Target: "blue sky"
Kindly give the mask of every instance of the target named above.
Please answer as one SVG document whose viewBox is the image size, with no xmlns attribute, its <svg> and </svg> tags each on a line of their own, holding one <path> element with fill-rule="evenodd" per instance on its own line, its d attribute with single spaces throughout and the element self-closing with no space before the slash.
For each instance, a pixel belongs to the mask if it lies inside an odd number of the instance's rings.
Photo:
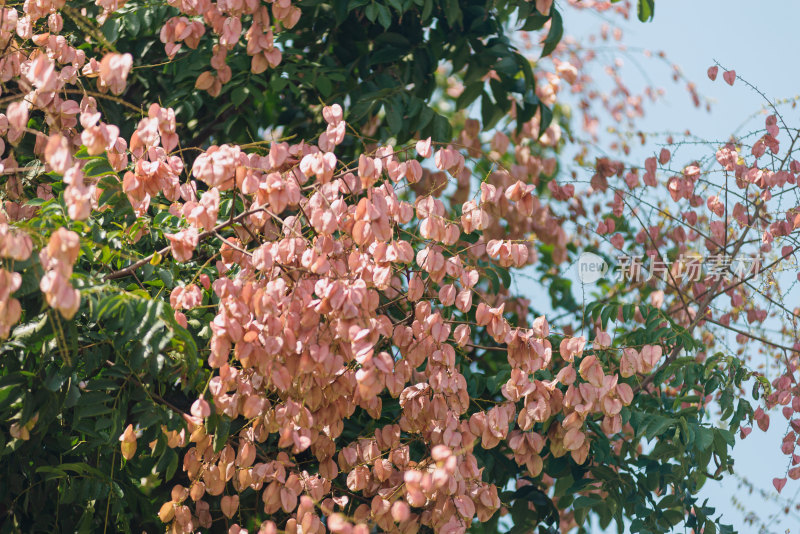
<svg viewBox="0 0 800 534">
<path fill-rule="evenodd" d="M 706 69 L 716 61 L 725 67 L 734 69 L 774 101 L 800 95 L 800 70 L 797 59 L 800 47 L 800 1 L 780 0 L 758 2 L 734 0 L 656 0 L 655 20 L 645 24 L 633 20 L 622 25 L 625 33 L 623 40 L 630 48 L 646 48 L 655 52 L 663 50 L 671 61 L 679 65 L 686 76 L 697 84 L 698 91 L 713 101 L 711 114 L 693 106 L 683 85 L 671 82 L 669 68 L 661 63 L 643 58 L 639 63 L 653 83 L 668 90 L 665 98 L 647 107 L 647 116 L 637 124 L 646 132 L 681 132 L 690 127 L 693 134 L 706 139 L 726 139 L 741 126 L 744 120 L 764 106 L 762 97 L 739 81 L 732 88 L 722 81 L 721 74 L 715 83 L 706 77 Z M 773 477 L 784 475 L 788 458 L 780 453 L 779 445 L 786 428 L 786 421 L 780 413 L 773 413 L 769 433 L 754 430 L 746 440 L 737 442 L 734 452 L 737 473 L 755 486 L 752 494 L 731 475 L 720 483 L 709 481 L 701 494 L 723 515 L 725 523 L 733 524 L 740 532 L 758 532 L 758 527 L 746 523 L 745 514 L 754 511 L 763 520 L 767 520 L 767 532 L 797 531 L 798 516 L 787 517 L 780 511 L 787 502 L 799 503 L 800 481 L 788 481 L 780 500 L 771 483 Z M 601 21 L 596 15 L 578 12 L 565 6 L 565 33 L 578 37 L 596 31 Z M 796 126 L 800 121 L 800 109 L 784 109 L 787 122 Z M 644 81 L 640 71 L 626 58 L 628 79 Z M 649 143 L 644 157 L 653 153 L 657 147 Z M 689 149 L 680 154 L 682 160 L 693 157 Z M 759 118 L 757 127 L 763 127 L 763 118 Z"/>
</svg>

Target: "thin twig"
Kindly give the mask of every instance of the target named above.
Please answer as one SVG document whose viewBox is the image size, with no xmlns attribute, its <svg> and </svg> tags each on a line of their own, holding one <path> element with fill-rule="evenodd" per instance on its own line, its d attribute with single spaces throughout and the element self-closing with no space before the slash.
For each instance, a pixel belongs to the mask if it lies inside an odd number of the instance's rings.
<svg viewBox="0 0 800 534">
<path fill-rule="evenodd" d="M 156 256 L 162 256 L 166 254 L 172 249 L 172 245 L 168 245 L 160 250 L 140 260 L 129 266 L 117 271 L 110 273 L 104 277 L 104 280 L 112 280 L 126 277 L 133 273 L 138 268 L 148 263 Z M 198 237 L 198 242 L 202 241 L 211 236 L 216 236 L 217 232 L 238 222 L 250 215 L 265 210 L 261 207 L 244 212 L 233 219 L 220 224 L 210 230 L 201 233 Z"/>
</svg>

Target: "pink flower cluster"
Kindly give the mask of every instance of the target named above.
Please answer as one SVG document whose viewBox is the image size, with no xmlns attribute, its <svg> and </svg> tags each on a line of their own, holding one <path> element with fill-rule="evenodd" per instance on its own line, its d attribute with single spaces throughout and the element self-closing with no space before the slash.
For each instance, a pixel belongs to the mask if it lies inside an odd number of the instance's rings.
<svg viewBox="0 0 800 534">
<path fill-rule="evenodd" d="M 110 91 L 116 95 L 120 95 L 125 90 L 127 83 L 127 78 L 133 66 L 133 59 L 132 55 L 128 53 L 124 54 L 111 53 L 104 56 L 99 63 L 93 57 L 85 66 L 82 71 L 85 76 L 89 77 L 98 76 L 98 89 L 102 92 Z"/>
<path fill-rule="evenodd" d="M 227 54 L 238 46 L 243 32 L 246 40 L 245 53 L 251 57 L 251 72 L 259 74 L 270 68 L 275 68 L 282 61 L 282 52 L 274 45 L 273 24 L 267 6 L 256 0 L 222 0 L 215 2 L 208 0 L 168 0 L 170 5 L 180 10 L 182 14 L 168 20 L 161 30 L 160 39 L 165 46 L 168 57 L 174 58 L 184 44 L 191 49 L 196 49 L 209 28 L 218 41 L 213 47 L 211 66 L 215 71 L 204 71 L 196 80 L 196 87 L 214 96 L 219 94 L 222 86 L 231 80 L 231 69 L 226 63 Z M 292 5 L 291 0 L 270 0 L 275 27 L 293 28 L 301 14 L 300 8 Z M 250 26 L 245 30 L 243 21 L 249 18 Z"/>
<path fill-rule="evenodd" d="M 464 156 L 450 147 L 435 152 L 433 172 L 388 146 L 360 156 L 356 170 L 343 169 L 332 151 L 343 139 L 342 109 L 334 105 L 322 111 L 328 126 L 316 145 L 273 143 L 268 156 L 252 155 L 230 145 L 212 147 L 197 158 L 191 173 L 210 187 L 199 200 L 192 196 L 179 208 L 190 226 L 168 237 L 177 260 L 189 260 L 203 230 L 215 224 L 221 194 L 235 189 L 252 213 L 243 220 L 251 232 L 273 236 L 248 251 L 247 231 L 224 240 L 212 290 L 220 301 L 211 329 L 209 365 L 217 371 L 209 386 L 210 401 L 200 398 L 191 409 L 189 446 L 183 468 L 191 482 L 188 488 L 178 487 L 159 515 L 184 533 L 210 520 L 203 494 L 221 495 L 230 482 L 238 493 L 248 487 L 261 492 L 265 513 L 292 513 L 286 528 L 320 533 L 323 515 L 331 532 L 367 532 L 370 524 L 389 531 L 414 532 L 423 524 L 439 532 L 464 532 L 474 517 L 486 521 L 500 506 L 497 488 L 483 481 L 473 450 L 508 443 L 516 461 L 534 477 L 541 472 L 545 442 L 554 456 L 571 455 L 579 464 L 587 461 L 593 434 L 588 421 L 596 421 L 605 434 L 618 440 L 624 429 L 619 412 L 633 400 L 633 389 L 619 378 L 649 373 L 662 354 L 659 346 L 626 353 L 633 366 L 615 363 L 610 335 L 598 330 L 592 354 L 584 355 L 585 340 L 567 337 L 554 357 L 548 323 L 541 317 L 529 328 L 512 327 L 504 315 L 517 304 L 498 295 L 497 302 L 473 301 L 481 274 L 450 250 L 461 242 L 462 230 L 477 226 L 500 237 L 474 247 L 471 255 L 514 267 L 537 261 L 526 243 L 516 239 L 535 228 L 539 238 L 565 248 L 567 240 L 554 216 L 539 202 L 529 184 L 498 170 L 482 185 L 480 202 L 466 200 L 461 222 L 449 220 L 440 192 L 430 193 L 435 171 L 462 179 Z M 450 305 L 465 313 L 475 310 L 476 323 L 507 349 L 512 376 L 501 389 L 506 401 L 466 416 L 470 402 L 455 350 L 470 350 L 471 326 L 448 321 Z M 396 423 L 379 427 L 374 435 L 340 443 L 345 421 L 359 408 L 379 418 L 384 392 L 398 399 L 402 413 Z M 214 454 L 204 424 L 211 411 L 252 421 L 238 436 L 238 452 L 230 446 Z M 278 446 L 297 454 L 308 450 L 318 461 L 319 473 L 312 476 L 281 453 L 275 458 L 258 458 L 254 448 L 271 434 L 278 434 Z M 203 300 L 201 288 L 191 285 L 174 289 L 170 299 L 179 321 Z M 380 310 L 379 291 L 408 309 L 409 322 L 397 325 Z M 329 482 L 345 472 L 349 492 L 364 502 L 348 515 L 343 514 L 350 497 L 336 494 Z M 431 455 L 413 462 L 401 432 L 430 445 Z M 416 253 L 400 228 L 416 219 L 423 245 Z M 399 199 L 401 181 L 426 188 L 413 204 Z M 239 504 L 232 494 L 222 502 L 222 514 L 233 517 Z M 419 156 L 434 157 L 430 139 L 416 144 Z M 519 165 L 542 172 L 546 166 L 530 157 Z M 542 381 L 535 373 L 547 369 L 556 378 Z M 552 420 L 546 433 L 536 433 L 536 424 Z M 278 527 L 268 520 L 261 529 L 268 533 Z M 283 215 L 286 209 L 301 207 L 302 214 Z"/>
<path fill-rule="evenodd" d="M 68 187 L 65 196 L 71 218 L 82 219 L 88 217 L 97 192 L 93 183 L 85 183 L 81 171 L 82 161 L 76 163 L 71 156 L 82 143 L 91 155 L 97 155 L 108 150 L 109 160 L 118 169 L 126 166 L 125 141 L 119 138 L 119 128 L 101 122 L 93 97 L 85 97 L 79 102 L 69 99 L 65 90 L 70 85 L 77 85 L 79 75 L 97 78 L 97 91 L 119 94 L 125 89 L 127 77 L 132 67 L 132 57 L 128 54 L 108 54 L 98 61 L 94 58 L 87 59 L 85 52 L 70 45 L 67 39 L 59 34 L 63 26 L 61 15 L 56 11 L 65 5 L 64 1 L 25 2 L 22 8 L 23 16 L 14 8 L 2 8 L 3 22 L 0 37 L 8 44 L 12 37 L 6 22 L 17 21 L 14 30 L 20 39 L 30 39 L 36 48 L 34 53 L 25 53 L 17 46 L 7 47 L 0 64 L 0 77 L 4 81 L 17 80 L 22 91 L 21 98 L 9 104 L 5 114 L 0 114 L 0 133 L 13 145 L 17 145 L 25 134 L 29 118 L 33 112 L 43 112 L 49 135 L 37 133 L 34 151 L 52 170 L 64 176 Z M 16 203 L 14 198 L 16 206 L 5 205 L 9 215 L 13 212 L 23 218 L 30 216 L 33 210 Z M 0 164 L 8 172 L 16 172 L 16 163 L 11 155 Z M 40 27 L 38 20 L 47 17 L 47 32 L 34 34 Z M 6 141 L 0 140 L 0 150 L 4 149 Z M 82 131 L 77 128 L 79 114 Z"/>
<path fill-rule="evenodd" d="M 126 172 L 123 179 L 122 188 L 128 197 L 136 213 L 143 214 L 147 211 L 153 196 L 162 193 L 170 202 L 181 198 L 188 201 L 196 198 L 195 190 L 191 184 L 180 185 L 179 176 L 183 169 L 183 163 L 180 156 L 168 154 L 177 144 L 177 136 L 175 132 L 175 115 L 172 109 L 161 108 L 158 104 L 152 104 L 148 111 L 148 116 L 140 121 L 130 140 L 130 150 L 134 163 L 134 170 Z"/>
<path fill-rule="evenodd" d="M 55 231 L 51 236 L 46 247 L 40 251 L 40 260 L 45 273 L 40 282 L 40 289 L 44 294 L 48 304 L 60 312 L 65 319 L 71 319 L 76 313 L 80 305 L 80 292 L 73 288 L 70 282 L 73 266 L 80 253 L 80 239 L 78 234 L 62 227 Z"/>
<path fill-rule="evenodd" d="M 12 326 L 18 322 L 21 316 L 21 307 L 19 301 L 10 296 L 21 287 L 22 278 L 20 274 L 15 272 L 10 272 L 4 269 L 0 268 L 0 340 L 8 338 Z"/>
<path fill-rule="evenodd" d="M 6 339 L 9 335 L 11 327 L 18 322 L 21 316 L 21 309 L 20 302 L 11 295 L 20 288 L 22 281 L 21 274 L 0 268 L 0 339 Z M 33 245 L 29 235 L 11 228 L 0 212 L 0 258 L 5 258 L 12 261 L 24 261 L 28 259 L 32 252 Z"/>
</svg>

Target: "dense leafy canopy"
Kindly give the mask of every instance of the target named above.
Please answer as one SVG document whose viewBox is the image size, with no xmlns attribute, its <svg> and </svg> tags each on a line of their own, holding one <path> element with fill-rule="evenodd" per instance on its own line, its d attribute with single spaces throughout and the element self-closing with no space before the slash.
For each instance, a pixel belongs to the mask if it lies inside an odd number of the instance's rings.
<svg viewBox="0 0 800 534">
<path fill-rule="evenodd" d="M 386 116 L 378 137 L 394 136 L 402 143 L 414 136 L 432 136 L 441 141 L 451 139 L 449 121 L 432 107 L 438 67 L 447 62 L 471 88 L 459 102 L 463 108 L 482 93 L 476 84 L 493 68 L 499 77 L 493 84 L 494 97 L 483 96 L 484 113 L 496 119 L 509 111 L 511 94 L 522 110 L 521 119 L 528 120 L 540 104 L 534 92 L 535 85 L 530 62 L 516 50 L 505 30 L 511 19 L 526 21 L 522 26 L 529 30 L 541 28 L 551 17 L 555 20 L 548 48 L 552 50 L 561 34 L 560 16 L 555 8 L 549 17 L 536 13 L 531 2 L 519 1 L 494 3 L 422 0 L 413 1 L 369 2 L 362 0 L 347 0 L 332 2 L 301 2 L 302 14 L 295 25 L 275 33 L 275 41 L 284 55 L 280 64 L 259 74 L 251 72 L 251 58 L 243 54 L 244 44 L 233 48 L 227 64 L 233 73 L 215 96 L 195 89 L 195 80 L 207 69 L 215 52 L 213 39 L 202 39 L 194 50 L 184 46 L 165 68 L 141 68 L 132 72 L 125 99 L 137 107 L 154 102 L 176 109 L 179 137 L 192 147 L 218 138 L 242 144 L 259 140 L 262 129 L 280 127 L 300 139 L 314 138 L 319 128 L 319 103 L 344 105 L 349 123 L 360 129 L 380 112 Z M 140 65 L 159 65 L 166 59 L 159 38 L 161 27 L 179 11 L 161 2 L 141 3 L 127 2 L 99 28 L 107 40 L 109 50 L 131 53 Z M 115 118 L 123 118 L 126 108 L 117 106 Z M 94 24 L 76 14 L 75 23 Z M 94 12 L 101 8 L 88 4 L 87 9 Z"/>
</svg>

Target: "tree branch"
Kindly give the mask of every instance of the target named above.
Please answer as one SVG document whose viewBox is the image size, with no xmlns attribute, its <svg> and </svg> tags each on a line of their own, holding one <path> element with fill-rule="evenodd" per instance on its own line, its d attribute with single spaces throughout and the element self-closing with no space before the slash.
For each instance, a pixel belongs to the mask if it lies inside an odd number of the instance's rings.
<svg viewBox="0 0 800 534">
<path fill-rule="evenodd" d="M 705 319 L 706 312 L 710 304 L 717 295 L 716 293 L 724 278 L 720 277 L 714 284 L 700 306 L 694 319 L 686 330 L 687 333 L 691 333 L 698 324 Z M 635 388 L 634 393 L 637 393 L 647 387 L 655 379 L 656 375 L 662 371 L 672 363 L 678 356 L 681 350 L 680 345 L 676 344 L 663 363 L 653 372 L 644 378 L 644 380 Z M 743 245 L 747 235 L 751 227 L 747 226 L 742 233 L 735 245 L 731 257 L 735 257 Z M 766 203 L 762 202 L 756 205 L 753 220 L 757 219 L 759 212 Z"/>
<path fill-rule="evenodd" d="M 130 275 L 138 268 L 148 263 L 157 255 L 163 256 L 171 250 L 172 246 L 168 245 L 160 250 L 120 270 L 110 273 L 104 277 L 104 280 L 112 280 L 126 277 Z M 215 228 L 201 233 L 198 237 L 198 243 L 212 236 L 216 236 L 217 232 L 238 222 L 250 215 L 264 210 L 264 208 L 260 207 L 255 209 L 247 211 L 226 222 L 219 224 Z"/>
</svg>

